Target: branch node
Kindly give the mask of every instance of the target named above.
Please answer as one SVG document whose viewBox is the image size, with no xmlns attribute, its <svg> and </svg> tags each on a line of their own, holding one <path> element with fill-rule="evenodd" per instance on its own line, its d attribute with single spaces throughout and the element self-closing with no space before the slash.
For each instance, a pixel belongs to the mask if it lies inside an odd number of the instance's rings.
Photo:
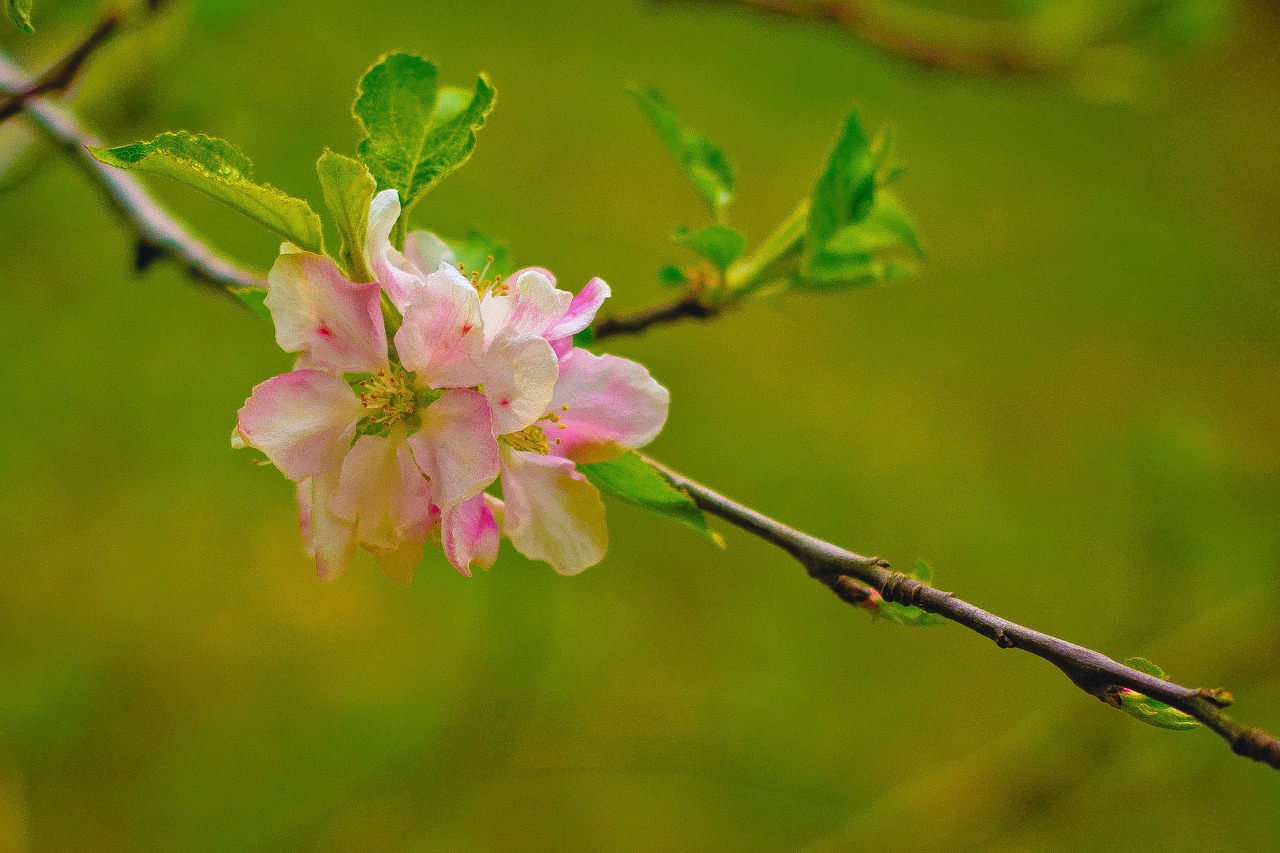
<svg viewBox="0 0 1280 853">
<path fill-rule="evenodd" d="M 148 270 L 153 264 L 164 256 L 164 251 L 152 241 L 145 239 L 138 239 L 135 244 L 134 268 L 136 273 L 140 275 Z"/>
<path fill-rule="evenodd" d="M 994 642 L 998 647 L 1004 649 L 1013 648 L 1017 645 L 1011 636 L 1002 628 L 996 631 L 994 638 Z"/>
<path fill-rule="evenodd" d="M 881 595 L 887 600 L 907 606 L 920 606 L 920 597 L 923 590 L 928 587 L 917 580 L 899 571 L 894 571 L 886 580 L 881 589 Z"/>
<path fill-rule="evenodd" d="M 1211 703 L 1219 708 L 1225 708 L 1231 706 L 1235 701 L 1234 695 L 1228 690 L 1221 688 L 1201 688 L 1197 690 L 1197 696 Z"/>
</svg>

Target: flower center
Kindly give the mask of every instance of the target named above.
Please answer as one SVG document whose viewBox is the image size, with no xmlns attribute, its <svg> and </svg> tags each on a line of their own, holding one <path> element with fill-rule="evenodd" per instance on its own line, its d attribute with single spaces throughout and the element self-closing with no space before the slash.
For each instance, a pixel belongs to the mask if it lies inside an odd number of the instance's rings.
<svg viewBox="0 0 1280 853">
<path fill-rule="evenodd" d="M 369 425 L 388 428 L 413 416 L 418 406 L 417 394 L 413 388 L 409 376 L 401 367 L 380 370 L 356 383 L 356 390 L 361 405 L 371 412 L 365 419 Z"/>
<path fill-rule="evenodd" d="M 548 439 L 546 429 L 553 426 L 563 429 L 567 428 L 565 424 L 560 423 L 559 412 L 554 411 L 546 414 L 535 423 L 518 432 L 502 435 L 501 439 L 516 450 L 530 451 L 543 455 L 549 454 L 551 442 L 557 445 L 561 444 L 561 438 Z M 560 411 L 568 411 L 567 404 L 560 407 Z M 541 425 L 543 421 L 547 422 L 546 426 Z"/>
<path fill-rule="evenodd" d="M 490 267 L 494 261 L 494 256 L 490 255 L 483 269 L 474 270 L 468 275 L 465 264 L 461 263 L 456 264 L 459 272 L 466 276 L 482 297 L 490 292 L 494 295 L 504 295 L 508 292 L 508 288 L 499 274 L 490 279 L 486 277 Z"/>
</svg>

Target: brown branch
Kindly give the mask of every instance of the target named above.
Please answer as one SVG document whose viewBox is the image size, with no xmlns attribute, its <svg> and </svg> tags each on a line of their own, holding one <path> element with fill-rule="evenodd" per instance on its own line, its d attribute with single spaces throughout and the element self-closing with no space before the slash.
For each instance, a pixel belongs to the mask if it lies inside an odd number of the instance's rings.
<svg viewBox="0 0 1280 853">
<path fill-rule="evenodd" d="M 66 92 L 74 83 L 86 61 L 119 29 L 121 22 L 119 13 L 109 10 L 89 34 L 43 72 L 0 104 L 0 123 L 22 111 L 24 104 L 31 99 L 41 95 Z"/>
<path fill-rule="evenodd" d="M 698 0 L 698 2 L 741 6 L 770 15 L 831 25 L 890 55 L 928 69 L 941 69 L 965 75 L 993 77 L 1047 77 L 1067 70 L 1085 49 L 1120 37 L 1137 26 L 1159 0 L 1135 0 L 1107 6 L 1063 43 L 1048 42 L 1036 17 L 998 21 L 985 21 L 885 0 Z M 685 0 L 651 0 L 656 3 L 681 2 Z"/>
<path fill-rule="evenodd" d="M 1235 753 L 1280 770 L 1280 741 L 1268 732 L 1236 722 L 1222 711 L 1232 700 L 1224 690 L 1185 687 L 1124 665 L 1101 653 L 1014 623 L 896 571 L 882 558 L 862 556 L 789 527 L 649 460 L 704 510 L 782 549 L 802 564 L 811 576 L 846 601 L 859 606 L 877 595 L 890 602 L 917 607 L 950 620 L 994 641 L 998 647 L 1022 649 L 1056 666 L 1080 689 L 1115 706 L 1117 690 L 1128 689 L 1165 703 L 1188 714 L 1225 740 Z"/>
<path fill-rule="evenodd" d="M 130 174 L 102 164 L 87 149 L 100 145 L 100 141 L 82 125 L 71 111 L 43 97 L 33 97 L 21 101 L 23 114 L 56 146 L 63 151 L 100 190 L 115 211 L 135 235 L 137 250 L 136 259 L 139 272 L 158 259 L 171 260 L 196 280 L 223 293 L 236 289 L 265 287 L 267 282 L 259 275 L 241 268 L 219 256 L 160 205 L 137 179 Z M 0 52 L 0 93 L 17 94 L 33 86 L 33 81 L 10 59 Z"/>
<path fill-rule="evenodd" d="M 684 319 L 706 320 L 714 317 L 721 313 L 722 308 L 706 301 L 695 293 L 683 297 L 675 301 L 662 304 L 630 313 L 621 314 L 601 319 L 592 328 L 595 340 L 623 334 L 638 334 L 653 326 Z"/>
</svg>

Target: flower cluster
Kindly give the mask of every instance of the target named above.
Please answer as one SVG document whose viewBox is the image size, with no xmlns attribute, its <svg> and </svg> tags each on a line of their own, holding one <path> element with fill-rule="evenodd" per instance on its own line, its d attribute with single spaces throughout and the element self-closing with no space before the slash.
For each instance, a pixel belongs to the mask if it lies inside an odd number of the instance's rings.
<svg viewBox="0 0 1280 853">
<path fill-rule="evenodd" d="M 573 347 L 573 335 L 589 326 L 610 288 L 594 278 L 576 295 L 557 289 L 549 271 L 524 269 L 503 280 L 465 274 L 445 244 L 429 232 L 409 233 L 402 253 L 388 239 L 401 211 L 396 190 L 384 190 L 374 198 L 370 211 L 364 258 L 376 281 L 350 282 L 331 259 L 285 245 L 271 271 L 267 299 L 280 347 L 299 356 L 294 370 L 260 383 L 240 411 L 232 444 L 257 448 L 297 486 L 304 540 L 323 580 L 341 575 L 359 546 L 371 552 L 390 578 L 407 583 L 428 539 L 439 540 L 450 563 L 467 575 L 473 563 L 488 569 L 496 559 L 501 532 L 528 558 L 546 560 L 560 573 L 576 573 L 602 560 L 608 539 L 601 496 L 575 465 L 608 460 L 651 441 L 665 423 L 670 395 L 638 363 Z M 382 299 L 393 305 L 402 321 L 389 341 Z M 488 492 L 500 484 L 501 498 Z"/>
</svg>

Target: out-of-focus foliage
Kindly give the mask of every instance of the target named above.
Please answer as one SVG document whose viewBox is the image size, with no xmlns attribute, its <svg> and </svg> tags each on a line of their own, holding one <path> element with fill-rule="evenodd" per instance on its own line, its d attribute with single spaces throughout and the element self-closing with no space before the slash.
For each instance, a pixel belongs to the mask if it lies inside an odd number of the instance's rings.
<svg viewBox="0 0 1280 853">
<path fill-rule="evenodd" d="M 26 33 L 32 33 L 33 29 L 31 21 L 32 0 L 5 0 L 5 6 L 6 12 L 13 24 Z"/>
<path fill-rule="evenodd" d="M 0 196 L 0 839 L 18 851 L 755 850 L 1269 850 L 1280 833 L 1275 776 L 1236 757 L 1207 731 L 1162 732 L 1082 695 L 1051 668 L 951 627 L 912 632 L 848 607 L 773 548 L 728 528 L 724 553 L 654 515 L 609 500 L 611 547 L 606 563 L 568 580 L 505 549 L 495 569 L 465 580 L 439 559 L 403 590 L 365 561 L 335 585 L 319 584 L 299 544 L 289 485 L 231 452 L 227 440 L 249 388 L 291 365 L 264 324 L 160 264 L 136 279 L 129 236 L 73 167 L 41 148 L 39 168 Z M 904 567 L 927 554 L 944 587 L 1005 615 L 1109 653 L 1159 660 L 1183 683 L 1231 687 L 1237 718 L 1278 730 L 1280 431 L 1280 173 L 1272 140 L 1280 137 L 1280 18 L 1269 1 L 1243 4 L 1239 29 L 1216 50 L 1172 63 L 1133 106 L 1093 104 L 1067 88 L 924 73 L 826 30 L 718 7 L 624 2 L 430 3 L 203 0 L 177 50 L 130 31 L 87 70 L 77 102 L 106 139 L 131 141 L 184 126 L 236 141 L 254 156 L 259 178 L 323 206 L 314 164 L 323 147 L 353 155 L 352 81 L 391 47 L 427 54 L 460 81 L 483 69 L 503 93 L 471 161 L 418 203 L 414 223 L 452 238 L 473 229 L 502 237 L 519 263 L 547 266 L 569 290 L 598 274 L 612 285 L 614 312 L 674 298 L 653 273 L 686 253 L 665 235 L 705 224 L 707 210 L 622 91 L 634 79 L 657 84 L 695 127 L 729 149 L 740 176 L 731 213 L 752 255 L 815 182 L 852 105 L 871 129 L 892 122 L 909 176 L 891 186 L 927 240 L 929 260 L 909 286 L 754 301 L 713 320 L 600 343 L 645 363 L 672 392 L 671 422 L 648 454 L 792 525 Z M 186 188 L 143 176 L 170 207 L 235 258 L 265 270 L 279 247 L 274 234 Z M 0 41 L 34 70 L 92 24 L 90 4 L 41 0 L 34 39 L 7 28 Z M 931 6 L 988 13 L 995 3 L 937 0 Z"/>
</svg>

